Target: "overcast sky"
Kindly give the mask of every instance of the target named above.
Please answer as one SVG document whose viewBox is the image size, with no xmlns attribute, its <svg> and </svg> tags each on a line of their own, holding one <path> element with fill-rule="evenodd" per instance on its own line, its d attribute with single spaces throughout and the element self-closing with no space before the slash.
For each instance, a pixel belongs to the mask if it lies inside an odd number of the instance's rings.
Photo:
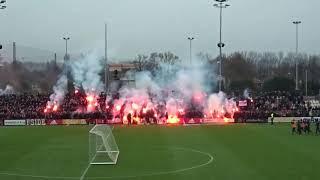
<svg viewBox="0 0 320 180">
<path fill-rule="evenodd" d="M 77 53 L 91 49 L 104 49 L 104 21 L 109 24 L 109 38 L 110 56 L 120 58 L 130 58 L 139 53 L 149 53 L 155 51 L 171 51 L 183 58 L 188 56 L 189 43 L 186 39 L 189 35 L 195 37 L 194 46 L 194 52 L 204 51 L 217 56 L 218 51 L 217 47 L 219 27 L 219 11 L 212 6 L 214 0 L 7 0 L 7 9 L 0 11 L 0 40 L 2 44 L 7 44 L 13 41 L 23 45 L 60 52 L 64 52 L 64 43 L 61 37 L 66 35 L 71 37 L 70 46 L 71 53 Z M 223 49 L 228 53 L 235 51 L 282 51 L 286 52 L 295 50 L 295 28 L 291 21 L 297 19 L 304 23 L 300 26 L 300 51 L 319 54 L 320 32 L 320 21 L 319 0 L 309 0 L 305 1 L 297 0 L 229 0 L 230 7 L 223 11 L 223 39 L 227 46 Z"/>
</svg>

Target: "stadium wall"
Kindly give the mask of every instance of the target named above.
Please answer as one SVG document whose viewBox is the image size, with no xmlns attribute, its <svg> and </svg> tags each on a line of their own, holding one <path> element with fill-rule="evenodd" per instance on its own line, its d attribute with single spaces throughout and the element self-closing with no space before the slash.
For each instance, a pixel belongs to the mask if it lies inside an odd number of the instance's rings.
<svg viewBox="0 0 320 180">
<path fill-rule="evenodd" d="M 3 125 L 4 121 L 0 119 L 0 126 L 3 126 L 4 124 Z"/>
</svg>

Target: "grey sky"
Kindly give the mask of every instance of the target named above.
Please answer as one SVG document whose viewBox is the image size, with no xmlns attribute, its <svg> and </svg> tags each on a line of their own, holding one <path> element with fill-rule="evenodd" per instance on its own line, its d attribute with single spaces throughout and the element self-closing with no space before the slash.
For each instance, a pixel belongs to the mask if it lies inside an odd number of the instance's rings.
<svg viewBox="0 0 320 180">
<path fill-rule="evenodd" d="M 64 35 L 71 35 L 70 50 L 74 53 L 96 48 L 103 49 L 104 21 L 109 23 L 109 43 L 111 56 L 119 58 L 130 58 L 139 53 L 149 53 L 153 51 L 173 51 L 183 58 L 188 56 L 188 47 L 187 35 L 195 36 L 194 47 L 194 52 L 202 51 L 217 55 L 218 51 L 217 47 L 219 26 L 218 10 L 212 6 L 214 0 L 79 0 L 7 0 L 8 9 L 0 10 L 0 38 L 2 45 L 15 41 L 19 44 L 60 52 L 64 52 L 64 42 L 60 39 Z M 305 2 L 294 0 L 275 0 L 271 1 L 261 0 L 230 0 L 231 7 L 224 10 L 223 29 L 223 39 L 227 45 L 224 51 L 231 52 L 239 50 L 272 51 L 295 51 L 295 29 L 291 21 L 299 18 L 303 23 L 300 27 L 300 51 L 318 54 L 320 38 L 319 12 L 320 0 L 309 0 Z"/>
</svg>

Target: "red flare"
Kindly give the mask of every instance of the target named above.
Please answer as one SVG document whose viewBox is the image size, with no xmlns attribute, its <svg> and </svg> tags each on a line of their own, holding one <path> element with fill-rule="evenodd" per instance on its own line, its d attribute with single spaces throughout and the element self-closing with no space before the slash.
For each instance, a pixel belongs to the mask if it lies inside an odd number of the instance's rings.
<svg viewBox="0 0 320 180">
<path fill-rule="evenodd" d="M 92 102 L 94 99 L 94 97 L 92 96 L 87 96 L 87 98 L 86 98 L 88 102 Z"/>
<path fill-rule="evenodd" d="M 143 112 L 144 114 L 148 111 L 147 110 L 146 108 L 143 108 Z"/>
<path fill-rule="evenodd" d="M 58 106 L 56 105 L 54 105 L 53 110 L 53 111 L 57 111 L 58 110 Z"/>
<path fill-rule="evenodd" d="M 139 108 L 137 104 L 133 103 L 132 106 L 133 109 L 136 110 Z"/>
<path fill-rule="evenodd" d="M 176 116 L 169 116 L 167 120 L 167 123 L 170 124 L 176 124 L 180 122 L 180 119 Z"/>
<path fill-rule="evenodd" d="M 117 105 L 116 108 L 117 111 L 120 111 L 121 110 L 121 106 L 119 105 Z"/>
<path fill-rule="evenodd" d="M 224 117 L 223 120 L 225 123 L 230 123 L 234 122 L 234 119 L 230 118 L 228 118 Z"/>
</svg>

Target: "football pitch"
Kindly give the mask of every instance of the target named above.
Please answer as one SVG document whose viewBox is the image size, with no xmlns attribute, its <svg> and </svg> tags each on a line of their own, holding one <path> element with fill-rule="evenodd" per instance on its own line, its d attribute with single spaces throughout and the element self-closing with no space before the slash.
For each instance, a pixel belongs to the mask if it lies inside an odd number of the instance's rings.
<svg viewBox="0 0 320 180">
<path fill-rule="evenodd" d="M 235 125 L 213 126 L 136 126 L 132 127 L 122 126 L 115 126 L 113 133 L 119 147 L 120 153 L 117 165 L 94 165 L 88 166 L 88 132 L 93 126 L 9 127 L 0 127 L 0 180 L 72 179 L 139 179 L 143 180 L 150 179 L 154 180 L 219 179 L 241 180 L 256 179 L 262 180 L 267 179 L 314 180 L 319 178 L 320 154 L 320 136 L 310 135 L 291 135 L 289 124 L 278 124 L 274 126 L 263 124 L 233 124 Z"/>
</svg>

